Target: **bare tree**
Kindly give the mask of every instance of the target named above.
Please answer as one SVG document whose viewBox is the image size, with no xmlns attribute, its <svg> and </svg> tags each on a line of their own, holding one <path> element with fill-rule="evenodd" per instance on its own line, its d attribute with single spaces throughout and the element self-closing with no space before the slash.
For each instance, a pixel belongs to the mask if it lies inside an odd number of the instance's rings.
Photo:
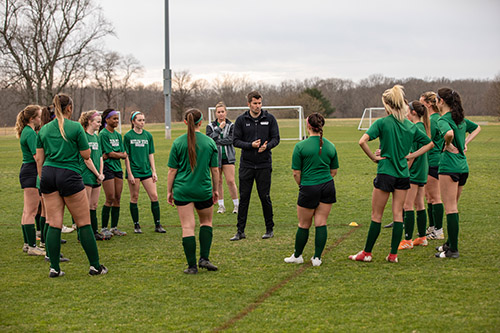
<svg viewBox="0 0 500 333">
<path fill-rule="evenodd" d="M 176 120 L 182 120 L 182 114 L 187 108 L 192 107 L 196 104 L 196 97 L 201 81 L 193 81 L 192 75 L 188 71 L 184 70 L 185 71 L 174 72 L 172 83 L 172 107 L 176 112 L 175 116 Z"/>
<path fill-rule="evenodd" d="M 102 9 L 91 0 L 3 0 L 0 14 L 2 21 L 0 25 L 0 53 L 2 57 L 0 65 L 4 86 L 13 86 L 22 89 L 24 102 L 36 102 L 40 104 L 48 104 L 54 95 L 61 91 L 72 79 L 79 63 L 93 51 L 96 43 L 105 36 L 113 33 L 112 27 L 105 19 L 102 14 Z"/>
</svg>

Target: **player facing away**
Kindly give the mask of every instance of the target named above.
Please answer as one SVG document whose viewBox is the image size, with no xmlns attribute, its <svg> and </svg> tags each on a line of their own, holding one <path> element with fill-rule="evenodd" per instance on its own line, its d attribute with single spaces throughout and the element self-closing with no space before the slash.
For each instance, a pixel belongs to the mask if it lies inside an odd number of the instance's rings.
<svg viewBox="0 0 500 333">
<path fill-rule="evenodd" d="M 154 156 L 155 151 L 153 137 L 150 132 L 144 130 L 145 120 L 145 116 L 141 111 L 136 111 L 131 114 L 130 120 L 132 129 L 124 135 L 124 144 L 125 150 L 128 156 L 126 160 L 127 178 L 130 191 L 130 211 L 134 225 L 134 232 L 139 234 L 143 232 L 139 223 L 139 213 L 137 204 L 139 195 L 140 184 L 142 184 L 151 201 L 151 211 L 153 216 L 155 227 L 155 232 L 162 233 L 166 232 L 160 223 L 160 208 L 156 185 L 158 179 L 156 171 Z"/>
<path fill-rule="evenodd" d="M 458 202 L 469 174 L 469 169 L 465 153 L 467 150 L 467 146 L 477 135 L 481 130 L 480 126 L 465 118 L 460 95 L 455 91 L 449 88 L 440 88 L 437 94 L 437 103 L 442 115 L 438 122 L 438 126 L 444 137 L 444 150 L 442 154 L 439 166 L 439 182 L 441 194 L 445 209 L 447 225 L 448 241 L 441 246 L 437 247 L 436 257 L 441 258 L 459 258 L 458 246 L 459 224 Z"/>
<path fill-rule="evenodd" d="M 315 231 L 315 252 L 311 260 L 313 266 L 320 266 L 322 262 L 321 258 L 327 239 L 327 219 L 331 210 L 332 204 L 336 202 L 336 192 L 333 178 L 337 173 L 339 165 L 337 152 L 333 143 L 323 137 L 323 127 L 325 123 L 324 117 L 318 113 L 313 113 L 306 120 L 309 138 L 296 144 L 292 156 L 292 166 L 294 179 L 299 186 L 299 194 L 297 202 L 297 215 L 299 222 L 295 240 L 295 251 L 291 256 L 284 259 L 285 263 L 304 263 L 302 255 L 303 250 L 308 240 L 310 228 L 314 217 Z"/>
<path fill-rule="evenodd" d="M 382 101 L 388 115 L 375 121 L 361 138 L 359 142 L 361 148 L 370 159 L 377 164 L 377 175 L 373 182 L 371 222 L 364 250 L 348 258 L 357 261 L 372 261 L 372 250 L 380 232 L 383 213 L 390 194 L 392 193 L 392 209 L 394 226 L 392 231 L 391 250 L 386 260 L 390 262 L 398 262 L 397 255 L 398 248 L 403 232 L 403 205 L 407 192 L 410 187 L 408 164 L 407 160 L 418 157 L 432 148 L 433 144 L 430 139 L 405 117 L 408 107 L 405 99 L 403 87 L 398 85 L 386 90 L 382 96 Z M 375 155 L 371 150 L 367 142 L 377 138 L 380 140 L 380 156 Z M 414 152 L 410 153 L 413 142 L 423 144 L 421 148 Z"/>
<path fill-rule="evenodd" d="M 219 269 L 209 261 L 209 257 L 213 235 L 212 223 L 213 213 L 213 204 L 217 202 L 218 196 L 217 188 L 218 180 L 217 147 L 213 140 L 200 132 L 203 116 L 199 109 L 189 109 L 184 116 L 184 121 L 187 126 L 187 133 L 177 138 L 174 142 L 171 149 L 168 163 L 167 188 L 167 202 L 171 205 L 176 205 L 182 229 L 182 242 L 188 266 L 183 273 L 190 274 L 198 274 L 198 267 L 213 271 Z M 199 234 L 200 256 L 197 267 L 196 260 L 195 218 L 194 211 L 198 214 L 200 225 Z"/>
</svg>

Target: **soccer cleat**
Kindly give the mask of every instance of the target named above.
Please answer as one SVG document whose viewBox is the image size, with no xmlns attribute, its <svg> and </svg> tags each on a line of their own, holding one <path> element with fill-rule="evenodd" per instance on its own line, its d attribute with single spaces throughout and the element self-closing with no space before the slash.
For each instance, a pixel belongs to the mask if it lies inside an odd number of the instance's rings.
<svg viewBox="0 0 500 333">
<path fill-rule="evenodd" d="M 372 257 L 371 253 L 368 253 L 363 250 L 354 255 L 351 255 L 348 257 L 350 260 L 357 261 L 371 262 L 372 261 Z"/>
<path fill-rule="evenodd" d="M 160 233 L 166 233 L 166 230 L 161 226 L 163 225 L 159 224 L 155 226 L 155 232 Z"/>
<path fill-rule="evenodd" d="M 198 264 L 199 268 L 203 268 L 208 270 L 209 271 L 217 271 L 218 269 L 218 267 L 212 264 L 209 260 L 204 258 L 200 258 L 199 262 Z"/>
<path fill-rule="evenodd" d="M 234 214 L 238 214 L 238 212 L 239 206 L 237 205 L 235 206 L 234 207 L 234 208 L 232 212 Z"/>
<path fill-rule="evenodd" d="M 312 257 L 311 260 L 312 266 L 320 266 L 322 264 L 322 260 L 320 258 L 316 257 Z"/>
<path fill-rule="evenodd" d="M 123 231 L 120 231 L 118 228 L 114 227 L 116 228 L 111 228 L 110 230 L 113 235 L 118 236 L 123 236 L 127 235 L 127 233 Z"/>
<path fill-rule="evenodd" d="M 444 239 L 444 235 L 442 227 L 441 229 L 435 229 L 432 233 L 427 236 L 427 239 L 438 240 L 442 240 Z"/>
<path fill-rule="evenodd" d="M 97 232 L 95 233 L 94 234 L 95 240 L 97 241 L 101 241 L 105 240 L 105 236 L 102 234 L 98 232 Z"/>
<path fill-rule="evenodd" d="M 45 249 L 45 243 L 41 242 L 40 242 L 38 247 L 42 249 Z"/>
<path fill-rule="evenodd" d="M 225 213 L 226 209 L 225 211 L 225 206 L 221 205 L 221 207 L 220 205 L 217 211 L 218 214 L 222 214 Z"/>
<path fill-rule="evenodd" d="M 459 258 L 459 252 L 457 251 L 452 251 L 449 249 L 448 249 L 445 251 L 436 253 L 435 256 L 438 258 L 455 258 L 453 259 Z"/>
<path fill-rule="evenodd" d="M 262 237 L 262 239 L 269 239 L 275 236 L 274 235 L 274 234 L 272 230 L 268 231 L 266 231 L 266 232 Z"/>
<path fill-rule="evenodd" d="M 384 228 L 392 228 L 394 224 L 394 222 L 392 222 L 384 226 Z"/>
<path fill-rule="evenodd" d="M 432 233 L 435 229 L 435 227 L 433 226 L 429 226 L 426 231 L 426 235 L 428 235 Z"/>
<path fill-rule="evenodd" d="M 191 266 L 184 270 L 185 275 L 186 274 L 197 274 L 198 272 L 198 268 L 195 266 Z"/>
<path fill-rule="evenodd" d="M 398 250 L 411 249 L 413 248 L 413 243 L 411 239 L 409 240 L 405 240 L 405 239 L 401 241 L 399 245 Z"/>
<path fill-rule="evenodd" d="M 105 239 L 111 239 L 113 235 L 110 230 L 106 228 L 102 228 L 101 231 L 102 234 L 104 235 Z"/>
<path fill-rule="evenodd" d="M 398 263 L 398 261 L 397 254 L 389 254 L 386 258 L 387 261 L 393 263 Z"/>
<path fill-rule="evenodd" d="M 423 237 L 419 237 L 414 240 L 413 241 L 413 246 L 427 246 L 428 244 L 427 238 L 425 236 Z"/>
<path fill-rule="evenodd" d="M 448 243 L 444 243 L 443 245 L 436 247 L 436 250 L 439 252 L 444 252 L 449 250 L 449 245 Z"/>
<path fill-rule="evenodd" d="M 52 268 L 50 268 L 49 275 L 50 279 L 51 278 L 61 277 L 65 275 L 66 274 L 62 271 L 59 271 L 59 272 Z"/>
<path fill-rule="evenodd" d="M 67 242 L 67 240 L 63 239 L 61 239 L 60 242 L 62 244 L 66 244 Z"/>
<path fill-rule="evenodd" d="M 74 230 L 78 229 L 77 228 L 76 224 L 72 224 L 71 228 Z"/>
<path fill-rule="evenodd" d="M 29 249 L 29 245 L 26 243 L 24 243 L 22 248 L 23 252 L 27 253 Z"/>
<path fill-rule="evenodd" d="M 97 269 L 91 265 L 89 271 L 89 275 L 93 276 L 98 275 L 103 275 L 108 273 L 108 269 L 103 265 L 101 264 L 99 268 Z"/>
<path fill-rule="evenodd" d="M 238 231 L 231 239 L 230 237 L 230 241 L 237 241 L 243 239 L 247 238 L 246 237 L 245 233 L 244 232 L 240 232 Z"/>
<path fill-rule="evenodd" d="M 142 234 L 142 231 L 139 223 L 134 223 L 134 233 L 138 234 Z"/>
<path fill-rule="evenodd" d="M 70 227 L 63 226 L 61 230 L 62 233 L 70 233 L 74 231 L 74 229 L 72 228 L 68 228 Z"/>
<path fill-rule="evenodd" d="M 28 255 L 33 256 L 45 256 L 46 252 L 42 249 L 38 247 L 29 247 L 27 253 Z"/>
<path fill-rule="evenodd" d="M 288 263 L 292 263 L 301 264 L 304 262 L 302 255 L 298 256 L 300 257 L 295 257 L 295 256 L 293 253 L 290 257 L 284 258 L 284 262 Z"/>
</svg>

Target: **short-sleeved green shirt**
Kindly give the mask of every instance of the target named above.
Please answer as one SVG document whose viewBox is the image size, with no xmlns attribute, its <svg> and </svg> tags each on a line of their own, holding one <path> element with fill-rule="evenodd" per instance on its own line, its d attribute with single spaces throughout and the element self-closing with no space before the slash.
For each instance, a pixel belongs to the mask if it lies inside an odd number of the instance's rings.
<svg viewBox="0 0 500 333">
<path fill-rule="evenodd" d="M 36 153 L 37 139 L 37 135 L 35 131 L 29 126 L 25 126 L 21 133 L 20 139 L 20 143 L 23 159 L 23 163 L 34 163 L 35 161 L 34 157 L 33 157 Z"/>
<path fill-rule="evenodd" d="M 196 202 L 209 200 L 212 196 L 212 186 L 210 172 L 210 167 L 218 167 L 218 152 L 214 140 L 200 132 L 196 132 L 196 144 L 197 164 L 193 171 L 191 171 L 188 152 L 187 134 L 182 135 L 175 140 L 171 149 L 168 164 L 169 168 L 177 169 L 177 173 L 173 185 L 173 194 L 175 201 Z"/>
<path fill-rule="evenodd" d="M 469 169 L 466 157 L 464 153 L 466 133 L 471 133 L 479 126 L 468 119 L 464 119 L 464 121 L 457 126 L 453 120 L 450 112 L 448 112 L 439 119 L 438 124 L 443 137 L 449 130 L 453 130 L 454 136 L 452 143 L 460 152 L 456 154 L 446 151 L 446 150 L 442 153 L 439 166 L 439 173 L 468 173 Z"/>
<path fill-rule="evenodd" d="M 39 133 L 37 143 L 37 148 L 44 148 L 45 158 L 44 166 L 49 166 L 72 170 L 80 174 L 82 173 L 82 169 L 80 159 L 80 151 L 89 149 L 89 147 L 84 130 L 80 123 L 68 119 L 64 119 L 64 128 L 66 140 L 63 138 L 59 129 L 59 120 L 55 119 L 42 127 Z"/>
<path fill-rule="evenodd" d="M 292 158 L 292 170 L 301 170 L 301 180 L 299 184 L 309 186 L 322 184 L 331 180 L 332 179 L 330 171 L 332 169 L 338 169 L 339 165 L 338 161 L 338 157 L 335 146 L 327 139 L 323 137 L 323 143 L 321 156 L 319 153 L 320 149 L 319 136 L 310 136 L 309 138 L 296 144 L 293 151 Z"/>
<path fill-rule="evenodd" d="M 91 150 L 91 155 L 90 157 L 97 171 L 101 170 L 100 169 L 100 160 L 102 156 L 102 152 L 99 143 L 99 137 L 95 134 L 90 134 L 86 132 L 87 141 Z M 82 159 L 82 163 L 83 163 L 82 167 L 83 171 L 82 175 L 83 181 L 85 185 L 97 185 L 97 179 L 95 175 L 91 170 L 87 168 Z"/>
<path fill-rule="evenodd" d="M 443 146 L 444 142 L 443 136 L 439 130 L 438 121 L 440 117 L 440 113 L 433 113 L 430 117 L 430 124 L 431 138 L 435 146 L 428 152 L 428 158 L 429 166 L 438 166 L 440 159 Z"/>
<path fill-rule="evenodd" d="M 153 137 L 150 132 L 143 130 L 141 134 L 138 134 L 132 129 L 124 135 L 124 144 L 125 150 L 129 156 L 129 160 L 132 173 L 134 177 L 147 177 L 152 175 L 151 164 L 150 165 L 149 155 L 155 153 L 154 146 Z"/>
<path fill-rule="evenodd" d="M 100 146 L 103 154 L 108 154 L 111 152 L 123 152 L 125 151 L 123 146 L 121 134 L 115 130 L 114 132 L 110 132 L 106 127 L 99 133 Z M 108 166 L 113 172 L 118 172 L 122 171 L 122 168 L 120 159 L 107 158 L 103 163 Z"/>
<path fill-rule="evenodd" d="M 366 133 L 372 141 L 378 137 L 380 141 L 381 156 L 386 158 L 378 162 L 377 169 L 377 174 L 386 174 L 398 178 L 409 178 L 408 164 L 406 158 L 411 149 L 413 143 L 417 142 L 424 145 L 432 141 L 413 124 L 413 123 L 406 119 L 402 122 L 398 120 L 391 115 L 375 120 Z"/>
<path fill-rule="evenodd" d="M 428 174 L 429 166 L 428 160 L 427 153 L 426 153 L 414 159 L 414 160 L 410 169 L 410 181 L 411 181 L 423 184 L 427 183 Z M 411 152 L 414 152 L 421 148 L 424 145 L 415 141 L 412 146 Z M 415 124 L 418 129 L 426 135 L 425 126 L 421 121 Z"/>
</svg>

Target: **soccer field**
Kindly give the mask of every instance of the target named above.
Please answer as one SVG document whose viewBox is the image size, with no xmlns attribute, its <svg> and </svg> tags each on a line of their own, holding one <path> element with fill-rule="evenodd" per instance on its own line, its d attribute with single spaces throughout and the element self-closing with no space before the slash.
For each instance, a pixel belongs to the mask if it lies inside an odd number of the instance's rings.
<svg viewBox="0 0 500 333">
<path fill-rule="evenodd" d="M 275 237 L 269 240 L 260 239 L 265 230 L 261 206 L 255 188 L 251 198 L 245 241 L 229 242 L 236 230 L 236 214 L 214 214 L 214 235 L 210 258 L 220 269 L 216 272 L 201 271 L 195 276 L 183 274 L 186 263 L 181 241 L 181 230 L 176 209 L 166 204 L 166 181 L 168 156 L 173 139 L 165 140 L 162 125 L 145 125 L 154 136 L 162 223 L 167 234 L 155 234 L 148 196 L 141 187 L 139 201 L 140 218 L 143 234 L 135 236 L 129 210 L 129 191 L 125 183 L 121 204 L 120 229 L 128 232 L 127 236 L 98 243 L 101 262 L 110 269 L 106 276 L 88 277 L 88 261 L 74 233 L 62 235 L 68 242 L 60 249 L 71 261 L 60 265 L 67 275 L 57 279 L 48 279 L 49 264 L 39 257 L 30 257 L 21 251 L 23 243 L 20 223 L 23 205 L 23 195 L 18 178 L 22 158 L 18 140 L 12 135 L 0 135 L 0 229 L 0 255 L 2 267 L 0 275 L 0 331 L 218 331 L 301 331 L 440 332 L 447 331 L 470 332 L 494 332 L 500 329 L 500 171 L 500 125 L 494 118 L 471 118 L 481 124 L 482 132 L 468 147 L 470 175 L 459 203 L 460 218 L 459 259 L 435 259 L 434 248 L 442 241 L 431 241 L 429 246 L 399 251 L 399 264 L 385 262 L 390 246 L 391 229 L 383 229 L 373 251 L 374 261 L 370 263 L 352 262 L 346 257 L 363 249 L 370 220 L 372 181 L 376 173 L 376 165 L 365 156 L 357 143 L 362 133 L 356 130 L 359 120 L 328 120 L 323 134 L 337 146 L 340 168 L 335 178 L 337 197 L 328 221 L 328 239 L 321 267 L 312 267 L 308 260 L 314 253 L 314 227 L 304 252 L 305 263 L 301 265 L 284 264 L 283 259 L 292 253 L 297 225 L 296 202 L 298 191 L 290 167 L 294 141 L 283 141 L 273 151 L 273 171 L 271 192 L 275 221 Z M 184 123 L 173 124 L 172 138 L 176 138 L 185 132 Z M 290 121 L 280 121 L 281 132 L 298 131 Z M 389 202 L 382 224 L 390 223 L 391 219 Z M 226 187 L 226 208 L 233 209 Z M 102 191 L 98 212 L 99 224 L 104 195 Z M 358 228 L 347 226 L 352 220 L 360 224 Z M 65 225 L 71 225 L 68 211 L 65 216 Z M 369 143 L 374 150 L 378 141 Z"/>
</svg>

